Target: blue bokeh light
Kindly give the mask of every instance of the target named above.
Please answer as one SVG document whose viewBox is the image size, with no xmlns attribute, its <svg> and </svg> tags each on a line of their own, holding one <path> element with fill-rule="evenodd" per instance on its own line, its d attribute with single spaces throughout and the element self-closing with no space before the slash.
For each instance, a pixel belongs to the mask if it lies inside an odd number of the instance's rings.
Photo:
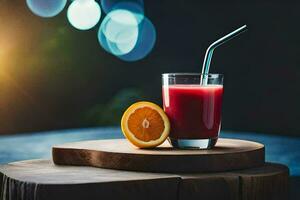
<svg viewBox="0 0 300 200">
<path fill-rule="evenodd" d="M 136 37 L 137 39 L 138 31 L 138 22 L 134 14 L 126 10 L 116 10 L 111 12 L 105 17 L 105 18 L 101 24 L 101 28 L 106 38 L 112 42 L 116 42 L 117 43 L 121 42 L 123 43 L 128 41 L 126 40 L 130 40 L 131 37 Z"/>
<path fill-rule="evenodd" d="M 156 39 L 156 31 L 154 26 L 148 18 L 144 17 L 140 20 L 141 15 L 125 10 L 119 9 L 111 12 L 105 17 L 99 29 L 98 34 L 98 39 L 101 46 L 108 52 L 116 56 L 122 60 L 127 61 L 134 61 L 142 59 L 150 53 L 154 46 Z"/>
<path fill-rule="evenodd" d="M 98 32 L 98 38 L 101 45 L 105 50 L 114 55 L 121 55 L 129 53 L 135 46 L 138 38 L 138 31 L 139 33 L 138 25 L 139 23 L 136 17 L 132 12 L 125 10 L 115 10 L 107 14 L 107 15 L 102 22 Z"/>
<path fill-rule="evenodd" d="M 107 14 L 112 11 L 115 10 L 119 9 L 126 10 L 139 14 L 143 14 L 144 12 L 144 4 L 143 0 L 101 0 L 101 4 L 103 11 Z"/>
<path fill-rule="evenodd" d="M 67 2 L 67 0 L 26 0 L 27 5 L 32 12 L 36 15 L 40 16 L 41 17 L 53 17 L 59 14 L 64 8 Z"/>
<path fill-rule="evenodd" d="M 67 16 L 68 20 L 72 26 L 80 30 L 87 30 L 92 28 L 99 22 L 101 15 L 101 9 L 98 3 L 94 0 L 74 0 L 70 5 L 67 12 Z"/>
<path fill-rule="evenodd" d="M 98 39 L 101 46 L 108 52 L 122 60 L 127 61 L 135 61 L 145 58 L 152 50 L 156 41 L 156 31 L 154 26 L 148 18 L 144 16 L 144 4 L 143 0 L 100 0 L 103 10 L 107 14 L 100 26 L 98 33 Z M 101 17 L 101 10 L 100 5 L 96 2 L 99 0 L 72 0 L 67 12 L 67 17 L 70 24 L 74 27 L 80 30 L 87 30 L 93 28 L 99 21 Z M 42 17 L 52 17 L 60 13 L 64 8 L 68 0 L 26 0 L 26 2 L 31 11 L 35 14 Z"/>
<path fill-rule="evenodd" d="M 128 61 L 135 61 L 140 60 L 146 57 L 152 50 L 155 44 L 156 40 L 156 31 L 154 26 L 151 21 L 147 18 L 145 17 L 141 23 L 139 25 L 139 35 L 135 46 L 129 53 L 119 56 L 118 56 L 121 60 Z"/>
</svg>

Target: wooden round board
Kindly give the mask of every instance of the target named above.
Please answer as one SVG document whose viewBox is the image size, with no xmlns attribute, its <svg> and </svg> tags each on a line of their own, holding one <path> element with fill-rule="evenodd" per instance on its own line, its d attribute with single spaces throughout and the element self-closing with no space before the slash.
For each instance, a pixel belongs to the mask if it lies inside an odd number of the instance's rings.
<svg viewBox="0 0 300 200">
<path fill-rule="evenodd" d="M 250 141 L 233 139 L 226 139 L 220 138 L 217 143 L 216 147 L 210 150 L 189 150 L 173 149 L 167 141 L 162 145 L 153 149 L 138 149 L 134 147 L 125 139 L 101 140 L 86 141 L 57 145 L 52 148 L 52 157 L 55 164 L 62 165 L 72 165 L 91 166 L 112 169 L 116 169 L 136 171 L 155 172 L 183 172 L 187 173 L 196 172 L 216 172 L 250 168 L 257 167 L 263 165 L 265 161 L 264 145 L 259 143 Z"/>
</svg>

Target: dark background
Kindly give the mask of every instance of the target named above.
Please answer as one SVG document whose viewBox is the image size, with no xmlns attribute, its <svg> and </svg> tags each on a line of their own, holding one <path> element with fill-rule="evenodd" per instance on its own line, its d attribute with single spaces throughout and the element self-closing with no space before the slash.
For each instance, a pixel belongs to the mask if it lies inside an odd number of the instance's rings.
<svg viewBox="0 0 300 200">
<path fill-rule="evenodd" d="M 78 31 L 69 24 L 66 18 L 66 9 L 56 17 L 47 19 L 35 16 L 28 9 L 24 0 L 0 0 L 0 134 L 18 133 L 32 131 L 93 126 L 103 126 L 118 125 L 123 110 L 134 101 L 142 99 L 161 104 L 161 74 L 165 72 L 200 72 L 205 51 L 211 42 L 244 24 L 249 26 L 248 32 L 220 47 L 215 51 L 210 71 L 225 74 L 225 89 L 222 126 L 224 130 L 251 131 L 289 135 L 300 135 L 299 121 L 300 117 L 299 107 L 300 97 L 300 54 L 300 3 L 286 1 L 281 3 L 274 1 L 227 1 L 165 0 L 145 0 L 145 15 L 156 25 L 157 39 L 154 49 L 145 59 L 135 62 L 125 62 L 105 52 L 98 43 L 97 36 L 99 25 L 88 31 Z"/>
</svg>

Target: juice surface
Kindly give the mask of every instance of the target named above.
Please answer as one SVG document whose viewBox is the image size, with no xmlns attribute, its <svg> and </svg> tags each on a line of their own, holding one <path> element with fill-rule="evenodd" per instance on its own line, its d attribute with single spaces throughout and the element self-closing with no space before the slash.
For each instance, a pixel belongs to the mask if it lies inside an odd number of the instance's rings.
<svg viewBox="0 0 300 200">
<path fill-rule="evenodd" d="M 173 85 L 169 86 L 163 86 L 162 90 L 163 100 L 164 109 L 170 120 L 171 126 L 170 138 L 179 139 L 201 139 L 214 138 L 218 137 L 219 132 L 221 123 L 221 113 L 223 89 L 223 85 L 209 85 L 205 86 L 195 85 Z"/>
</svg>

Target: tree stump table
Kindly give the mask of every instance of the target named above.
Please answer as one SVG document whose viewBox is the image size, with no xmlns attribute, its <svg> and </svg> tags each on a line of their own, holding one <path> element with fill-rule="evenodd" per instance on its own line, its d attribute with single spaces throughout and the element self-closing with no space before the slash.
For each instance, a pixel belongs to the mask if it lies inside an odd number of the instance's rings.
<svg viewBox="0 0 300 200">
<path fill-rule="evenodd" d="M 0 166 L 0 196 L 2 200 L 26 199 L 31 200 L 90 199 L 128 199 L 132 200 L 149 199 L 159 200 L 164 199 L 176 200 L 195 199 L 206 199 L 213 200 L 218 199 L 233 200 L 288 199 L 288 183 L 289 169 L 284 165 L 260 162 L 264 159 L 264 146 L 258 143 L 236 140 L 220 140 L 216 148 L 207 152 L 188 150 L 184 153 L 179 150 L 171 150 L 169 146 L 162 146 L 155 150 L 138 150 L 128 146 L 125 140 L 105 140 L 65 144 L 53 147 L 53 159 L 56 164 L 49 160 L 33 160 L 10 163 Z M 167 167 L 167 161 L 162 162 L 166 168 L 163 173 L 156 170 L 161 167 L 158 161 L 166 159 L 172 164 L 176 164 L 176 156 L 187 164 L 194 164 L 197 169 L 191 167 L 185 168 L 182 163 L 175 167 Z M 224 166 L 237 168 L 222 172 L 213 167 L 208 171 L 209 165 L 220 164 L 219 161 L 233 162 Z M 130 170 L 137 170 L 142 167 L 144 172 L 119 170 L 119 168 Z M 255 156 L 258 156 L 253 166 L 250 162 Z M 65 166 L 70 165 L 91 165 L 97 167 L 85 166 Z M 221 151 L 232 155 L 223 157 Z M 111 167 L 115 169 L 96 168 L 99 167 Z M 246 163 L 250 163 L 251 167 L 246 167 Z M 127 160 L 128 165 L 121 165 Z M 109 143 L 117 144 L 110 147 Z M 199 167 L 202 161 L 204 167 Z M 152 159 L 154 163 L 147 163 Z M 138 164 L 138 167 L 134 167 L 134 163 Z M 152 167 L 145 168 L 147 164 Z M 244 163 L 235 165 L 236 162 Z M 211 157 L 216 155 L 218 159 Z M 160 151 L 155 153 L 152 151 Z"/>
</svg>

